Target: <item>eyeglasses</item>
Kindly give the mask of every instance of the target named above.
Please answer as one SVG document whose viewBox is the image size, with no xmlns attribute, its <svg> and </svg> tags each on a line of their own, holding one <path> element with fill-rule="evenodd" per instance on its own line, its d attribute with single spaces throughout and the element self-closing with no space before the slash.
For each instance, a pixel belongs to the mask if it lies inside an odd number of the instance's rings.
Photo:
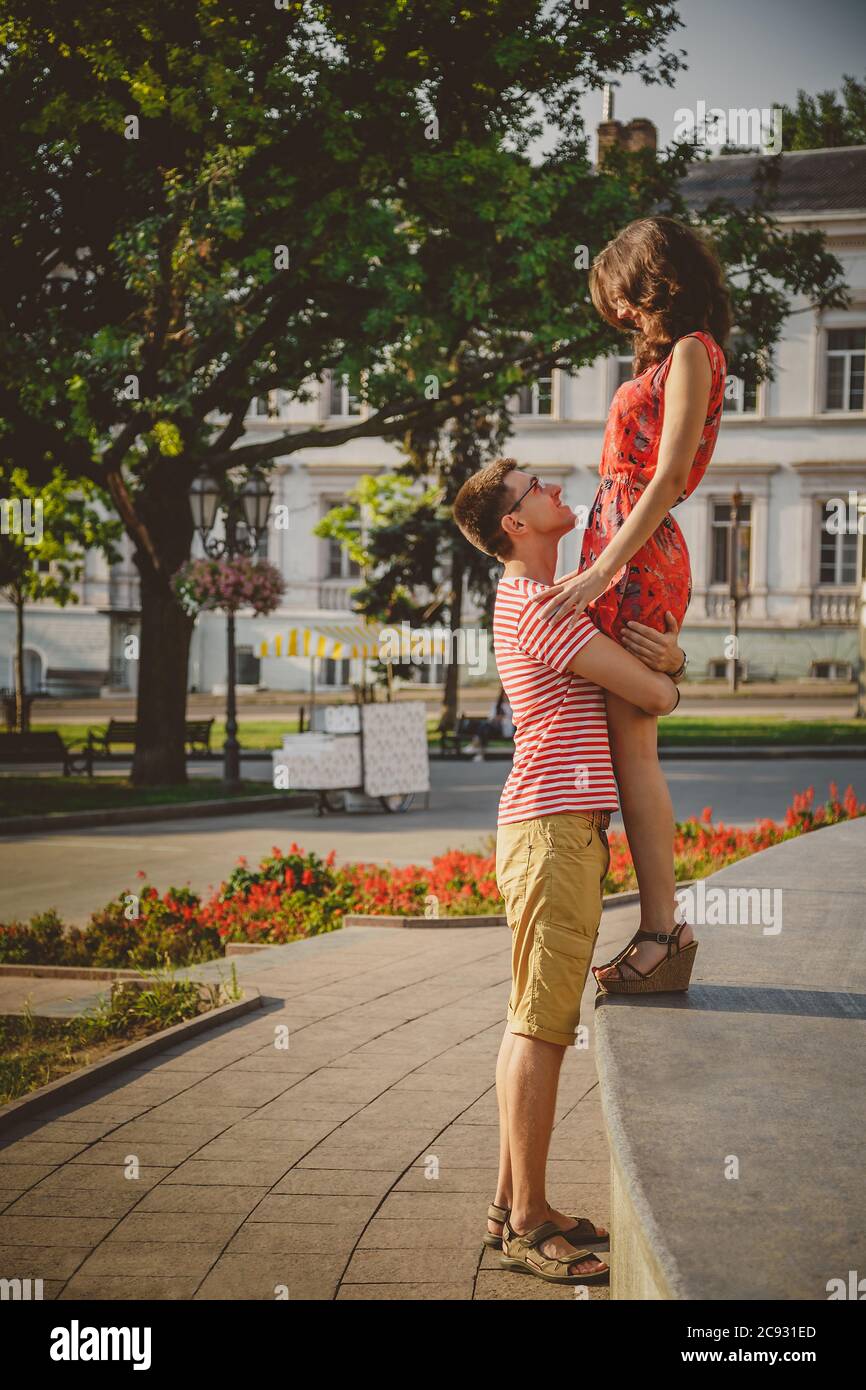
<svg viewBox="0 0 866 1390">
<path fill-rule="evenodd" d="M 536 487 L 540 486 L 540 482 L 539 477 L 535 476 L 526 490 L 517 501 L 502 515 L 508 515 L 518 507 L 522 502 Z"/>
</svg>

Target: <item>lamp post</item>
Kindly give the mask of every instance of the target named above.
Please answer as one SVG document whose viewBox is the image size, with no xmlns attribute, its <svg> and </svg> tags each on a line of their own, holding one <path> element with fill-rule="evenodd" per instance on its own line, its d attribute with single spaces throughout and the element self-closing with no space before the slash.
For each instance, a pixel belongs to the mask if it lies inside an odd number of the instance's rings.
<svg viewBox="0 0 866 1390">
<path fill-rule="evenodd" d="M 857 614 L 859 638 L 858 647 L 858 684 L 856 718 L 866 718 L 866 497 L 859 497 L 857 507 L 857 525 L 859 536 L 860 553 L 859 598 L 855 608 Z"/>
<path fill-rule="evenodd" d="M 227 480 L 220 482 L 203 470 L 194 479 L 190 489 L 190 501 L 194 522 L 206 554 L 212 558 L 232 558 L 242 555 L 251 556 L 256 552 L 260 538 L 266 527 L 273 495 L 261 475 L 252 475 L 238 491 Z M 240 752 L 237 736 L 235 613 L 230 610 L 227 614 L 227 661 L 226 734 L 224 746 L 224 781 L 229 788 L 238 787 L 240 780 Z M 218 515 L 222 511 L 225 517 L 223 535 L 218 537 L 212 534 Z"/>
<path fill-rule="evenodd" d="M 742 492 L 737 488 L 731 497 L 731 520 L 729 532 L 729 588 L 731 603 L 733 650 L 730 669 L 730 689 L 736 693 L 738 686 L 739 665 L 738 644 L 739 639 L 738 630 L 739 606 L 743 596 L 740 588 L 739 563 L 739 510 L 743 500 Z"/>
</svg>

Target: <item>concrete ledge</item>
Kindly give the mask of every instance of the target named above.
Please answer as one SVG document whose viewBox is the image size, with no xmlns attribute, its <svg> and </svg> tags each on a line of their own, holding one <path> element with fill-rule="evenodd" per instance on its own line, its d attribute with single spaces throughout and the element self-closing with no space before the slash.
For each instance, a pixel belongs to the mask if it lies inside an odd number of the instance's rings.
<svg viewBox="0 0 866 1390">
<path fill-rule="evenodd" d="M 104 1059 L 58 1079 L 0 1108 L 0 1135 L 23 1119 L 55 1105 L 132 1064 L 192 1037 L 203 1031 L 235 1019 L 262 1007 L 262 996 L 256 988 L 247 985 L 242 999 L 224 1005 L 121 1048 Z"/>
<path fill-rule="evenodd" d="M 178 820 L 249 813 L 257 810 L 300 809 L 316 805 L 317 797 L 307 793 L 284 794 L 165 805 L 144 806 L 0 819 L 0 836 L 13 836 L 37 832 Z"/>
<path fill-rule="evenodd" d="M 729 925 L 695 924 L 699 945 L 689 993 L 598 997 L 595 1028 L 601 1097 L 611 1152 L 611 1297 L 615 1299 L 823 1300 L 855 1270 L 866 1272 L 866 1193 L 862 1181 L 863 1099 L 866 1068 L 866 957 L 863 950 L 863 866 L 866 861 L 866 817 L 798 837 L 728 867 L 703 882 L 738 920 Z"/>
</svg>

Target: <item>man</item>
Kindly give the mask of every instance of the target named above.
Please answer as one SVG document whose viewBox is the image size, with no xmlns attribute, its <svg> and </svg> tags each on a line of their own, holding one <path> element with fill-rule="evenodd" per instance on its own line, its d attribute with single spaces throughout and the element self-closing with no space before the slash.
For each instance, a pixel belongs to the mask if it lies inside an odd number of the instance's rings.
<svg viewBox="0 0 866 1390">
<path fill-rule="evenodd" d="M 670 713 L 680 696 L 667 672 L 680 672 L 685 660 L 673 630 L 664 635 L 642 628 L 649 649 L 644 662 L 597 630 L 586 615 L 552 624 L 541 620 L 529 596 L 554 583 L 559 542 L 575 525 L 575 514 L 563 501 L 561 484 L 540 482 L 511 459 L 499 459 L 469 478 L 454 500 L 453 518 L 469 542 L 505 563 L 494 604 L 493 641 L 499 674 L 512 708 L 515 726 L 515 758 L 500 799 L 497 830 L 497 879 L 512 932 L 512 987 L 496 1072 L 500 1122 L 500 1167 L 495 1203 L 489 1208 L 486 1244 L 501 1245 L 506 1265 L 557 1283 L 603 1282 L 609 1267 L 584 1246 L 609 1239 L 604 1229 L 551 1208 L 546 1199 L 545 1172 L 563 1051 L 575 1041 L 581 999 L 600 924 L 603 883 L 610 860 L 606 830 L 617 801 L 602 689 L 610 690 L 655 715 Z"/>
</svg>

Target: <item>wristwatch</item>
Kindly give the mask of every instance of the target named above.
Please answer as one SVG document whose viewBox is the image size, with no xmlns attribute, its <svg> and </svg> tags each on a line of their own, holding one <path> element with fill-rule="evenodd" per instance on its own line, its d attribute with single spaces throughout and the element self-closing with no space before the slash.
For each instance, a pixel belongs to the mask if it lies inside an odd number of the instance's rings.
<svg viewBox="0 0 866 1390">
<path fill-rule="evenodd" d="M 675 672 L 669 673 L 672 680 L 676 681 L 685 674 L 688 664 L 688 655 L 684 652 L 682 664 Z"/>
</svg>

